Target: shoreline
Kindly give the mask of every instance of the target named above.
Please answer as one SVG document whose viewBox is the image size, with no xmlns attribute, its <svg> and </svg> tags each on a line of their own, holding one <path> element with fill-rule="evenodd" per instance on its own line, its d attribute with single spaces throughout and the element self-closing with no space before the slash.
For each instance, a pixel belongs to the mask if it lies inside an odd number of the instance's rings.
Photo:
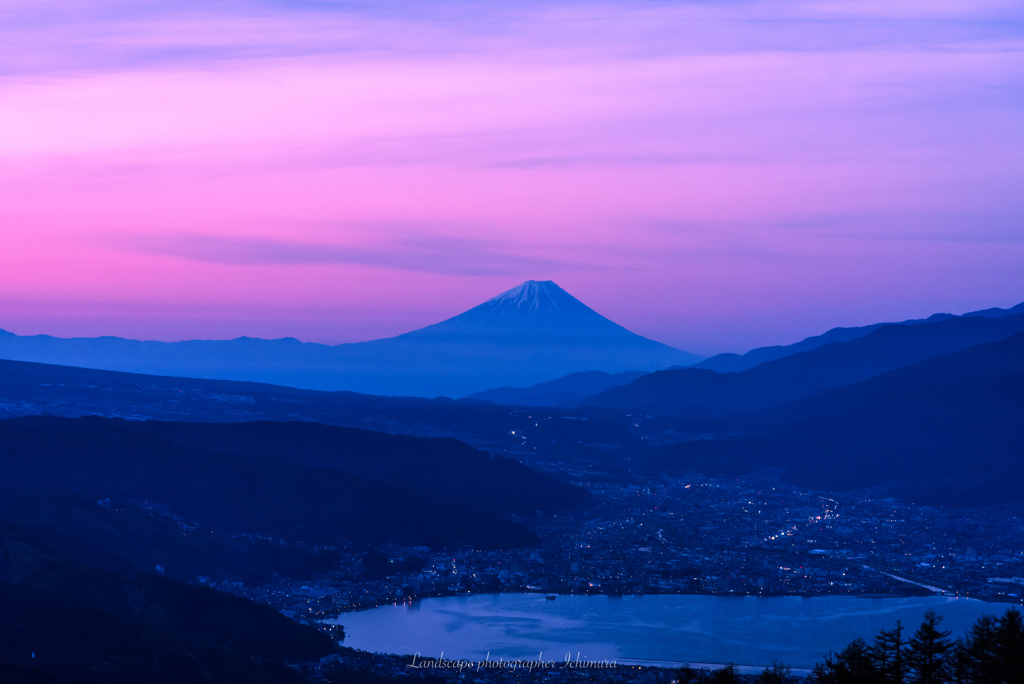
<svg viewBox="0 0 1024 684">
<path fill-rule="evenodd" d="M 428 599 L 487 595 L 528 594 L 555 596 L 604 596 L 610 598 L 623 598 L 631 596 L 711 596 L 725 598 L 756 598 L 760 599 L 791 598 L 884 599 L 920 598 L 929 597 L 970 600 L 997 605 L 1018 605 L 1024 607 L 1024 599 L 1016 603 L 968 596 L 939 589 L 935 590 L 928 594 L 919 593 L 896 594 L 882 593 L 849 594 L 801 593 L 764 595 L 739 592 L 719 593 L 692 591 L 664 592 L 646 592 L 637 594 L 579 593 L 563 593 L 555 591 L 538 591 L 521 587 L 507 590 L 474 592 L 438 592 L 365 605 L 358 605 L 339 609 L 336 615 L 365 611 L 383 607 L 416 602 Z M 930 587 L 892 575 L 893 578 L 924 589 Z M 329 617 L 315 622 L 336 619 Z"/>
<path fill-rule="evenodd" d="M 876 600 L 880 598 L 898 601 L 908 599 L 916 599 L 924 605 L 913 604 L 922 610 L 933 608 L 944 613 L 943 606 L 963 600 L 967 602 L 973 601 L 977 603 L 972 610 L 965 606 L 957 610 L 977 611 L 982 614 L 988 614 L 987 605 L 998 605 L 1004 608 L 1016 607 L 1016 604 L 999 604 L 947 594 L 948 595 L 924 595 L 910 596 L 902 595 L 870 596 L 848 595 L 794 595 L 762 597 L 757 595 L 753 598 L 800 598 L 800 602 L 789 602 L 798 611 L 809 610 L 798 606 L 804 601 L 816 598 L 827 598 L 840 600 L 844 603 L 848 601 L 861 599 Z M 618 650 L 625 644 L 621 644 L 612 651 L 621 654 L 613 661 L 622 667 L 632 667 L 655 668 L 662 670 L 676 670 L 686 665 L 699 669 L 719 669 L 727 663 L 656 658 L 632 658 Z M 532 608 L 521 608 L 517 610 L 543 611 L 546 603 L 541 597 L 553 595 L 549 592 L 523 591 L 521 592 L 489 592 L 477 594 L 469 593 L 449 594 L 445 596 L 433 596 L 425 598 L 484 597 L 516 596 L 525 598 L 527 605 L 541 604 Z M 364 650 L 367 646 L 374 647 L 372 642 L 358 646 L 347 646 L 344 639 L 338 645 L 372 656 L 392 656 L 401 658 L 412 657 L 392 652 Z M 804 677 L 811 673 L 809 656 L 805 653 L 798 657 L 798 666 L 788 663 L 794 676 Z M 722 598 L 746 598 L 750 595 L 736 594 L 719 595 L 715 594 L 663 594 L 628 595 L 638 598 L 664 596 L 718 596 Z M 741 664 L 733 661 L 739 672 L 745 675 L 756 675 L 772 665 L 754 665 L 746 663 Z M 322 626 L 333 625 L 344 626 L 346 633 L 350 625 L 346 625 L 345 615 L 340 615 L 316 621 Z M 401 605 L 411 610 L 411 605 L 423 599 L 401 601 L 376 605 L 381 608 L 388 606 L 397 608 Z M 616 598 L 626 598 L 623 596 L 610 596 L 606 594 L 554 594 L 559 597 L 574 596 Z M 491 654 L 488 642 L 476 644 L 479 653 L 486 651 Z M 467 662 L 475 662 L 476 655 L 459 656 Z M 525 656 L 520 659 L 510 659 L 510 661 L 525 662 L 529 660 L 529 656 Z M 384 619 L 402 619 L 397 613 L 393 618 L 385 614 Z M 705 631 L 706 635 L 713 636 L 714 631 Z M 396 643 L 392 645 L 404 650 L 403 646 Z M 834 608 L 841 613 L 847 609 Z M 1001 611 L 993 611 L 997 618 Z M 362 612 L 370 607 L 359 610 L 350 612 Z M 936 602 L 934 606 L 927 605 L 928 602 Z M 787 611 L 784 604 L 779 608 Z M 885 610 L 887 606 L 883 605 L 880 610 Z M 822 609 L 818 608 L 815 613 L 820 613 Z M 855 612 L 860 608 L 852 607 Z M 695 606 L 700 611 L 701 605 Z M 781 650 L 786 651 L 784 645 Z M 543 652 L 548 653 L 546 647 Z M 692 603 L 686 602 L 692 607 Z"/>
</svg>

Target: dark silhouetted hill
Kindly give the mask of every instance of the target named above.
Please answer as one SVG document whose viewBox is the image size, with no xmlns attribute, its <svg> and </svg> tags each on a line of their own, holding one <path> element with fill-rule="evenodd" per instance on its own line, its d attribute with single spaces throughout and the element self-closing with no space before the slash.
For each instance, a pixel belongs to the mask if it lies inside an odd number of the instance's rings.
<svg viewBox="0 0 1024 684">
<path fill-rule="evenodd" d="M 127 417 L 136 420 L 156 420 L 202 422 L 307 421 L 430 438 L 441 435 L 459 438 L 491 453 L 519 456 L 524 448 L 523 433 L 534 433 L 524 447 L 531 452 L 541 445 L 547 453 L 574 451 L 594 443 L 615 443 L 634 440 L 630 426 L 634 421 L 622 411 L 598 409 L 562 409 L 544 412 L 544 418 L 488 402 L 365 395 L 348 392 L 324 392 L 245 382 L 153 376 L 23 362 L 0 360 L 0 417 L 42 415 Z M 587 416 L 587 421 L 572 419 Z"/>
<path fill-rule="evenodd" d="M 521 526 L 502 517 L 503 510 L 522 510 L 523 502 L 541 508 L 577 504 L 588 496 L 583 490 L 545 478 L 508 459 L 491 457 L 453 440 L 425 441 L 305 423 L 212 425 L 139 422 L 99 418 L 32 417 L 0 421 L 0 458 L 6 477 L 0 489 L 21 493 L 73 493 L 87 498 L 140 499 L 165 505 L 175 514 L 224 532 L 252 533 L 317 544 L 333 544 L 343 540 L 366 542 L 390 541 L 435 546 L 466 544 L 487 548 L 536 544 L 536 538 Z M 342 468 L 379 475 L 384 481 L 355 474 Z"/>
<path fill-rule="evenodd" d="M 959 317 L 932 323 L 915 325 L 887 325 L 853 341 L 834 343 L 758 365 L 740 373 L 722 373 L 696 368 L 661 371 L 644 376 L 627 385 L 611 389 L 582 401 L 586 405 L 623 408 L 646 408 L 668 410 L 691 416 L 716 416 L 746 413 L 785 403 L 865 380 L 876 375 L 932 357 L 963 349 L 977 344 L 1004 338 L 1024 330 L 1024 313 L 1000 318 L 976 317 Z"/>
<path fill-rule="evenodd" d="M 489 401 L 497 404 L 527 406 L 544 406 L 557 407 L 567 403 L 576 402 L 614 387 L 625 385 L 647 373 L 640 371 L 633 371 L 611 374 L 598 371 L 590 371 L 570 374 L 557 379 L 523 388 L 509 387 L 497 388 L 469 395 L 465 399 L 470 400 Z"/>
<path fill-rule="evenodd" d="M 422 497 L 464 506 L 469 505 L 500 514 L 528 514 L 538 510 L 548 511 L 574 508 L 590 499 L 586 490 L 554 480 L 508 458 L 493 457 L 452 438 L 426 439 L 311 423 L 261 421 L 249 423 L 166 423 L 155 421 L 131 424 L 137 430 L 159 436 L 188 449 L 203 449 L 234 456 L 280 458 L 299 465 L 348 473 L 364 478 L 400 486 Z"/>
<path fill-rule="evenodd" d="M 316 629 L 291 621 L 272 608 L 238 597 L 154 575 L 139 575 L 129 578 L 94 568 L 57 562 L 30 540 L 7 529 L 2 538 L 0 565 L 0 676 L 8 672 L 22 680 L 90 682 L 136 681 L 173 684 L 189 682 L 305 682 L 287 663 L 316 660 L 337 649 L 331 639 Z"/>
<path fill-rule="evenodd" d="M 743 472 L 758 466 L 784 467 L 787 479 L 804 486 L 829 490 L 848 490 L 888 485 L 899 496 L 921 503 L 937 505 L 980 505 L 1024 501 L 1024 363 L 1024 333 L 919 362 L 852 385 L 733 422 L 731 429 L 746 433 L 740 438 L 684 442 L 665 449 L 654 468 L 691 469 L 712 474 Z"/>
<path fill-rule="evenodd" d="M 223 534 L 206 527 L 183 526 L 169 515 L 156 515 L 142 506 L 115 499 L 106 506 L 98 505 L 97 500 L 74 495 L 32 492 L 12 493 L 5 491 L 0 497 L 0 525 L 29 538 L 60 562 L 94 567 L 126 576 L 153 571 L 158 565 L 165 569 L 166 577 L 192 582 L 199 576 L 211 577 L 215 581 L 242 579 L 248 584 L 263 584 L 277 575 L 299 578 L 321 575 L 337 568 L 342 556 L 337 549 L 311 547 L 305 544 Z"/>
</svg>

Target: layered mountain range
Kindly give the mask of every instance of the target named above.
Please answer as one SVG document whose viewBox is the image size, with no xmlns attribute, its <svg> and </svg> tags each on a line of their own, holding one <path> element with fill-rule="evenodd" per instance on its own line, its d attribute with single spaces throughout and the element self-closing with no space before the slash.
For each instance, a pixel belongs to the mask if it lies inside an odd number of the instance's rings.
<svg viewBox="0 0 1024 684">
<path fill-rule="evenodd" d="M 701 358 L 635 334 L 595 312 L 551 281 L 528 281 L 452 318 L 393 338 L 334 346 L 301 342 L 292 338 L 270 340 L 243 338 L 221 341 L 197 340 L 171 343 L 107 337 L 66 339 L 47 336 L 20 336 L 0 330 L 0 358 L 147 374 L 263 382 L 306 389 L 343 390 L 390 396 L 457 397 L 503 385 L 529 385 L 576 372 L 651 371 L 698 362 Z"/>
<path fill-rule="evenodd" d="M 936 323 L 956 318 L 999 318 L 1024 313 L 1024 302 L 1008 309 L 992 308 L 965 313 L 959 316 L 947 313 L 936 313 L 924 319 L 914 319 L 890 323 L 879 323 L 857 327 L 840 327 L 834 328 L 820 335 L 812 336 L 794 344 L 762 347 L 754 349 L 742 355 L 729 353 L 718 354 L 693 365 L 693 367 L 713 370 L 719 372 L 741 372 L 762 363 L 779 359 L 797 353 L 811 350 L 831 343 L 851 341 L 865 336 L 883 327 L 894 325 L 914 325 Z"/>
<path fill-rule="evenodd" d="M 580 372 L 524 388 L 503 387 L 458 400 L 384 397 L 346 392 L 327 392 L 231 381 L 162 377 L 0 360 L 0 416 L 48 413 L 210 421 L 307 420 L 424 436 L 453 435 L 479 448 L 520 458 L 527 452 L 547 462 L 569 462 L 581 458 L 614 471 L 626 467 L 661 472 L 735 473 L 763 466 L 783 468 L 794 481 L 827 488 L 890 486 L 899 495 L 940 503 L 981 503 L 997 488 L 1003 501 L 1024 501 L 1014 464 L 1024 437 L 1024 422 L 1017 419 L 1024 392 L 1024 375 L 1020 371 L 1024 317 L 1021 306 L 957 316 L 941 314 L 923 320 L 842 330 L 769 351 L 773 358 L 738 372 L 718 372 L 709 368 L 677 368 L 653 372 Z M 329 473 L 345 491 L 359 491 L 361 478 L 379 481 L 382 475 L 351 459 L 342 473 Z M 426 491 L 422 520 L 443 520 L 448 512 L 430 507 L 449 504 Z M 486 308 L 467 317 L 483 338 L 491 334 Z M 292 478 L 321 463 L 291 462 L 278 466 Z M 265 435 L 247 441 L 245 450 L 255 453 L 274 440 Z M 460 472 L 459 460 L 450 455 L 427 461 Z M 211 452 L 243 469 L 231 449 Z M 501 523 L 491 527 L 512 539 L 521 533 Z M 539 298 L 527 296 L 520 302 L 508 297 L 499 304 L 511 308 Z M 359 503 L 368 512 L 388 496 Z M 501 497 L 491 488 L 480 510 Z M 219 441 L 212 433 L 198 441 L 206 447 Z M 148 430 L 149 439 L 165 440 L 160 430 Z M 444 339 L 446 326 L 440 326 L 429 333 Z M 291 437 L 276 447 L 286 453 Z M 195 475 L 207 482 L 216 472 Z M 957 483 L 979 483 L 965 489 Z"/>
<path fill-rule="evenodd" d="M 671 368 L 653 373 L 627 372 L 612 374 L 599 372 L 575 373 L 527 387 L 500 387 L 469 395 L 469 399 L 512 405 L 574 407 L 587 406 L 663 410 L 694 416 L 707 416 L 737 414 L 772 406 L 864 380 L 878 374 L 924 359 L 1006 337 L 1024 330 L 1024 303 L 1008 309 L 993 308 L 959 315 L 935 314 L 928 318 L 850 328 L 835 328 L 791 345 L 757 348 L 743 355 L 720 354 L 685 368 Z"/>
<path fill-rule="evenodd" d="M 885 325 L 855 339 L 827 344 L 759 364 L 741 372 L 720 373 L 704 368 L 672 369 L 645 375 L 625 385 L 612 388 L 578 402 L 591 406 L 670 409 L 684 415 L 711 416 L 747 413 L 819 394 L 831 389 L 851 385 L 919 361 L 1005 338 L 1024 331 L 1024 313 L 999 317 L 957 317 L 921 325 Z"/>
<path fill-rule="evenodd" d="M 523 523 L 537 511 L 561 514 L 590 502 L 589 492 L 543 473 L 586 472 L 600 477 L 733 476 L 765 471 L 803 487 L 831 491 L 864 489 L 934 506 L 1024 505 L 1024 306 L 833 331 L 789 346 L 713 357 L 695 367 L 666 369 L 689 356 L 632 334 L 604 319 L 550 283 L 528 283 L 451 320 L 387 341 L 376 358 L 464 360 L 468 368 L 522 358 L 546 372 L 600 361 L 607 370 L 581 370 L 523 387 L 498 387 L 462 400 L 391 397 L 226 380 L 148 375 L 0 359 L 0 417 L 0 515 L 0 679 L 18 682 L 109 681 L 301 681 L 291 662 L 315 660 L 338 650 L 329 637 L 257 603 L 186 583 L 206 574 L 260 583 L 275 576 L 309 577 L 339 566 L 341 549 L 394 544 L 487 549 L 532 546 L 540 541 Z M 60 340 L 6 336 L 7 349 L 58 356 L 126 354 L 124 365 L 162 362 L 164 367 L 206 368 L 238 351 L 236 372 L 265 368 L 266 373 L 315 372 L 311 347 L 294 341 L 241 341 L 166 345 L 118 340 Z M 517 377 L 514 373 L 460 374 L 456 378 Z M 615 349 L 631 350 L 616 366 L 610 356 Z M 412 382 L 396 368 L 396 382 Z"/>
<path fill-rule="evenodd" d="M 648 467 L 676 473 L 695 471 L 713 475 L 745 473 L 762 466 L 780 469 L 788 480 L 803 486 L 833 491 L 883 487 L 905 499 L 924 504 L 962 506 L 1024 502 L 1024 460 L 1021 447 L 1024 436 L 1024 332 L 931 358 L 880 374 L 863 381 L 750 414 L 702 422 L 700 429 L 718 431 L 709 438 L 687 439 L 660 449 Z"/>
</svg>

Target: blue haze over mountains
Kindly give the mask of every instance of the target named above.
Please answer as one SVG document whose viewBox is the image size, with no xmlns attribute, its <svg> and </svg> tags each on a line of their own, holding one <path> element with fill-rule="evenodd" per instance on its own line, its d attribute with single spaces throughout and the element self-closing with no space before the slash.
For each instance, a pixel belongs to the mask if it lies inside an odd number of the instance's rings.
<svg viewBox="0 0 1024 684">
<path fill-rule="evenodd" d="M 763 466 L 780 467 L 805 484 L 840 488 L 849 483 L 899 486 L 902 494 L 939 503 L 969 500 L 952 484 L 969 479 L 965 472 L 952 479 L 929 471 L 931 487 L 918 486 L 929 464 L 904 459 L 902 471 L 890 468 L 900 453 L 942 455 L 943 471 L 956 472 L 956 463 L 969 463 L 976 482 L 998 483 L 1004 501 L 1024 501 L 1024 489 L 996 473 L 1013 471 L 1024 422 L 1015 419 L 1023 393 L 1024 304 L 1008 309 L 989 309 L 960 315 L 938 314 L 920 320 L 831 331 L 790 346 L 758 349 L 741 356 L 715 356 L 693 367 L 656 371 L 578 372 L 525 387 L 502 387 L 478 392 L 458 401 L 313 390 L 247 382 L 160 377 L 0 360 L 0 416 L 22 416 L 46 413 L 192 421 L 303 420 L 423 436 L 455 436 L 485 450 L 513 455 L 542 446 L 552 459 L 596 458 L 611 469 L 616 454 L 656 473 L 685 468 L 708 474 Z M 519 328 L 517 353 L 526 353 L 525 339 L 536 342 L 535 350 L 579 344 L 595 358 L 621 344 L 663 360 L 683 353 L 626 332 L 549 283 L 528 283 L 448 321 L 386 342 L 410 339 L 422 350 L 442 348 L 458 359 L 457 340 L 494 354 L 493 340 Z M 892 459 L 845 477 L 844 453 L 856 462 L 872 453 L 870 444 L 878 444 Z M 533 407 L 560 407 L 544 423 L 505 410 L 507 403 Z M 247 340 L 211 343 L 223 350 L 237 344 L 277 343 L 316 347 L 296 342 Z M 739 372 L 720 372 L 710 368 L 724 363 L 733 368 L 759 358 L 767 359 Z M 157 350 L 184 346 L 114 340 Z M 599 330 L 601 345 L 581 341 L 587 330 Z M 94 342 L 42 339 L 56 348 L 67 342 Z M 6 336 L 16 344 L 39 339 Z M 975 407 L 990 407 L 979 416 Z"/>
<path fill-rule="evenodd" d="M 588 371 L 566 375 L 557 379 L 537 384 L 526 388 L 502 387 L 471 394 L 465 399 L 485 401 L 501 404 L 528 406 L 567 406 L 611 388 L 627 384 L 647 374 L 641 371 L 628 371 L 612 374 L 599 371 Z"/>
<path fill-rule="evenodd" d="M 341 549 L 375 545 L 524 549 L 546 543 L 523 522 L 536 513 L 587 515 L 592 497 L 585 488 L 561 480 L 567 466 L 611 478 L 718 477 L 770 472 L 799 487 L 836 492 L 859 490 L 935 506 L 1024 506 L 1024 306 L 831 331 L 792 345 L 716 356 L 689 367 L 695 357 L 637 336 L 597 314 L 551 283 L 529 282 L 455 318 L 390 340 L 332 347 L 289 340 L 242 340 L 167 344 L 104 338 L 80 341 L 0 334 L 0 357 L 149 368 L 153 375 L 0 359 L 0 494 L 0 681 L 75 682 L 82 672 L 103 671 L 113 680 L 174 684 L 199 681 L 303 682 L 289 663 L 315 660 L 339 650 L 327 635 L 248 600 L 189 583 L 198 575 L 231 576 L 258 583 L 279 575 L 315 577 L 347 559 Z M 347 381 L 384 393 L 458 394 L 470 385 L 479 391 L 463 399 L 384 396 L 172 375 L 219 372 L 328 387 Z M 49 643 L 45 672 L 27 657 Z M 154 501 L 175 517 L 154 514 L 137 502 Z M 416 359 L 429 361 L 426 374 L 416 375 Z M 357 373 L 360 358 L 377 364 Z"/>
<path fill-rule="evenodd" d="M 738 373 L 720 373 L 704 368 L 672 369 L 645 375 L 624 386 L 615 387 L 579 402 L 593 406 L 628 408 L 656 407 L 691 416 L 710 416 L 743 414 L 813 396 L 832 389 L 850 385 L 923 360 L 1009 337 L 1024 331 L 1024 313 L 997 317 L 954 317 L 927 324 L 909 325 L 884 325 L 861 337 L 845 342 L 834 342 L 757 365 Z"/>
<path fill-rule="evenodd" d="M 757 412 L 702 422 L 702 428 L 728 431 L 730 436 L 677 442 L 658 451 L 648 467 L 678 473 L 696 471 L 711 475 L 740 474 L 762 465 L 783 470 L 788 480 L 803 486 L 836 491 L 883 486 L 900 497 L 923 504 L 954 506 L 989 505 L 1024 501 L 1024 461 L 1021 448 L 1024 435 L 1024 332 L 922 360 L 859 382 Z"/>
<path fill-rule="evenodd" d="M 541 448 L 553 460 L 589 459 L 615 471 L 617 454 L 646 471 L 741 472 L 759 466 L 779 467 L 804 484 L 839 488 L 856 482 L 864 486 L 893 486 L 900 493 L 937 502 L 982 503 L 988 491 L 998 490 L 1005 501 L 1024 501 L 1024 488 L 998 474 L 1013 472 L 1023 434 L 1024 375 L 1019 367 L 1024 355 L 1024 305 L 957 316 L 942 314 L 924 320 L 836 331 L 784 348 L 770 348 L 771 355 L 788 354 L 736 373 L 696 367 L 641 373 L 580 372 L 525 388 L 502 387 L 456 401 L 308 390 L 245 382 L 150 376 L 14 361 L 0 361 L 0 415 L 13 416 L 51 413 L 74 417 L 92 414 L 148 419 L 218 421 L 303 420 L 427 437 L 452 436 L 487 451 L 514 455 Z M 944 473 L 967 462 L 974 481 L 999 485 L 965 492 L 956 483 L 967 481 L 965 472 L 952 479 L 933 471 L 921 454 L 941 454 Z M 890 458 L 858 470 L 856 478 L 842 475 L 874 445 L 885 445 Z M 560 405 L 538 421 L 534 411 L 510 411 L 499 401 L 526 406 Z M 933 487 L 916 486 L 926 473 Z"/>
<path fill-rule="evenodd" d="M 292 338 L 270 340 L 243 338 L 222 341 L 146 342 L 112 337 L 63 339 L 43 335 L 23 337 L 0 331 L 0 358 L 159 375 L 253 381 L 316 390 L 343 390 L 390 396 L 461 396 L 499 386 L 535 384 L 575 372 L 596 371 L 611 373 L 656 370 L 698 362 L 701 358 L 635 334 L 600 315 L 550 281 L 528 281 L 452 318 L 393 338 L 333 346 L 300 342 Z"/>
<path fill-rule="evenodd" d="M 866 326 L 845 328 L 841 327 L 834 328 L 821 335 L 809 337 L 792 345 L 760 347 L 741 355 L 730 353 L 718 354 L 692 365 L 696 368 L 704 368 L 720 372 L 740 372 L 764 362 L 771 361 L 800 352 L 806 351 L 835 342 L 845 342 L 860 338 L 882 327 L 890 325 L 914 325 L 940 322 L 959 317 L 949 313 L 936 313 L 925 319 L 913 319 L 895 323 L 879 323 Z M 992 308 L 961 314 L 960 318 L 997 318 L 1024 313 L 1024 302 L 1008 309 Z"/>
<path fill-rule="evenodd" d="M 649 473 L 740 474 L 761 466 L 780 468 L 787 479 L 809 486 L 835 488 L 880 487 L 922 503 L 983 505 L 996 495 L 1003 501 L 1024 503 L 1024 488 L 1019 483 L 1020 444 L 1024 442 L 1024 371 L 1024 315 L 954 318 L 913 326 L 884 326 L 857 340 L 834 343 L 760 365 L 742 373 L 717 373 L 703 368 L 657 372 L 576 403 L 574 408 L 516 410 L 487 401 L 383 397 L 345 392 L 323 392 L 241 382 L 148 376 L 14 361 L 0 361 L 0 416 L 20 416 L 51 412 L 64 416 L 103 415 L 148 419 L 208 421 L 303 420 L 421 436 L 453 436 L 492 453 L 505 453 L 518 458 L 542 446 L 547 461 L 585 460 L 617 473 L 623 466 Z M 726 384 L 696 396 L 687 373 Z"/>
<path fill-rule="evenodd" d="M 791 345 L 757 348 L 743 355 L 719 354 L 685 368 L 671 368 L 655 373 L 578 373 L 524 388 L 504 387 L 475 393 L 466 398 L 505 404 L 531 406 L 613 406 L 621 408 L 656 407 L 710 414 L 752 410 L 849 384 L 912 362 L 1000 338 L 1024 330 L 1024 302 L 1008 309 L 993 308 L 959 315 L 935 314 L 927 318 L 849 328 L 836 328 Z"/>
</svg>

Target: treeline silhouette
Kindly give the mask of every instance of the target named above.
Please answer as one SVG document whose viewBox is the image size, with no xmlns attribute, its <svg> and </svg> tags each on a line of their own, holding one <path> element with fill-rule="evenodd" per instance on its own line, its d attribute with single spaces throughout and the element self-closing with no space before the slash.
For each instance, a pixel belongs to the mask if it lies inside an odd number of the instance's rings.
<svg viewBox="0 0 1024 684">
<path fill-rule="evenodd" d="M 1019 610 L 1010 607 L 1002 617 L 982 616 L 963 637 L 952 640 L 950 631 L 941 629 L 942 617 L 930 610 L 915 633 L 907 638 L 899 621 L 893 629 L 880 631 L 871 644 L 857 638 L 837 654 L 828 656 L 823 663 L 815 665 L 810 681 L 819 684 L 1017 684 L 1024 682 L 1024 624 Z"/>
<path fill-rule="evenodd" d="M 730 664 L 715 670 L 698 669 L 687 665 L 677 670 L 677 679 L 679 684 L 735 684 L 752 681 L 756 684 L 789 684 L 798 680 L 791 675 L 791 669 L 783 663 L 776 662 L 754 677 L 747 675 L 741 675 L 735 665 Z"/>
<path fill-rule="evenodd" d="M 942 616 L 929 609 L 923 621 L 911 636 L 899 620 L 892 629 L 880 631 L 871 644 L 857 638 L 837 654 L 829 654 L 823 663 L 816 664 L 806 682 L 810 684 L 1024 684 L 1024 622 L 1020 611 L 1010 607 L 1002 617 L 982 616 L 963 637 L 953 640 L 950 631 L 941 629 Z M 759 684 L 789 684 L 797 681 L 788 666 L 776 662 L 754 677 L 741 675 L 733 664 L 712 671 L 684 666 L 676 671 L 678 684 L 736 684 L 743 681 Z"/>
</svg>

